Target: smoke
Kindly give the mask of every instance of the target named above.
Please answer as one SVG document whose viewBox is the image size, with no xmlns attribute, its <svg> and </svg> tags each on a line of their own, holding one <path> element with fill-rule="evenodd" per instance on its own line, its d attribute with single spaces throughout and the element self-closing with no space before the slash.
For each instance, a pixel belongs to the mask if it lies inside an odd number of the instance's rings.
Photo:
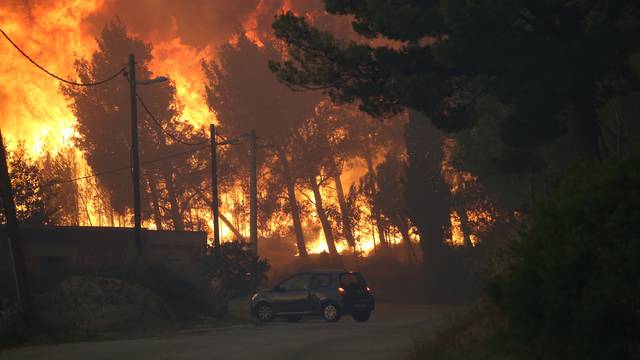
<svg viewBox="0 0 640 360">
<path fill-rule="evenodd" d="M 258 6 L 259 0 L 243 0 L 239 1 L 217 0 L 192 0 L 186 1 L 164 0 L 105 0 L 101 10 L 90 17 L 88 21 L 94 29 L 100 29 L 116 16 L 120 17 L 129 29 L 133 33 L 148 41 L 157 43 L 179 38 L 183 44 L 200 49 L 210 45 L 218 45 L 227 40 L 231 34 L 239 30 L 243 20 Z"/>
</svg>

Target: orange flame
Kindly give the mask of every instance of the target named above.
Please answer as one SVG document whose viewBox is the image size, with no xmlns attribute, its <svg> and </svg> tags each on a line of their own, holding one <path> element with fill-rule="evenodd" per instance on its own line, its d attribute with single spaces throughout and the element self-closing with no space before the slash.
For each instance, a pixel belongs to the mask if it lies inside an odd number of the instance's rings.
<svg viewBox="0 0 640 360">
<path fill-rule="evenodd" d="M 0 126 L 10 147 L 15 147 L 18 141 L 24 140 L 30 156 L 36 159 L 48 153 L 71 153 L 68 159 L 76 165 L 73 177 L 79 177 L 92 174 L 83 154 L 74 147 L 73 140 L 79 136 L 75 128 L 77 121 L 60 89 L 60 83 L 42 72 L 27 61 L 5 40 L 0 38 L 0 79 L 3 85 L 0 89 Z M 36 1 L 20 8 L 14 0 L 0 5 L 0 22 L 3 28 L 23 50 L 52 72 L 67 78 L 75 78 L 74 63 L 78 58 L 89 58 L 97 46 L 89 20 L 108 6 L 108 0 Z M 168 32 L 174 36 L 165 36 L 162 40 L 151 38 L 155 35 L 131 34 L 153 43 L 153 58 L 149 68 L 157 75 L 168 76 L 175 84 L 182 119 L 199 129 L 216 120 L 207 105 L 204 93 L 204 76 L 200 61 L 214 57 L 214 44 L 199 48 L 188 45 L 176 34 L 173 23 Z M 78 181 L 78 225 L 131 226 L 131 214 L 114 214 L 95 178 Z M 247 37 L 261 47 L 270 35 L 260 33 L 259 21 L 269 9 L 266 0 L 261 0 L 253 11 L 240 25 Z M 245 237 L 248 233 L 248 223 L 233 208 L 234 198 L 244 198 L 241 185 L 226 194 L 221 194 L 222 212 Z M 358 252 L 369 256 L 375 249 L 378 236 L 374 226 L 364 223 L 354 229 Z M 366 166 L 355 159 L 342 176 L 342 185 L 346 191 L 367 172 Z M 311 254 L 327 251 L 323 232 L 319 231 L 307 244 Z M 213 226 L 209 208 L 191 209 L 192 216 L 205 220 L 206 230 L 213 233 Z M 329 186 L 322 186 L 322 194 L 327 206 L 338 207 L 337 195 Z M 224 242 L 236 238 L 230 228 L 221 221 L 221 236 Z M 402 237 L 392 229 L 386 236 L 391 244 L 401 244 Z M 319 223 L 313 214 L 304 219 L 307 229 Z M 336 246 L 340 252 L 351 252 L 345 241 L 338 240 Z M 281 11 L 293 10 L 291 0 L 284 0 Z M 356 204 L 366 215 L 370 211 L 366 203 L 360 201 Z M 146 219 L 143 226 L 153 229 L 156 224 Z M 381 161 L 384 154 L 378 153 L 374 162 Z"/>
</svg>

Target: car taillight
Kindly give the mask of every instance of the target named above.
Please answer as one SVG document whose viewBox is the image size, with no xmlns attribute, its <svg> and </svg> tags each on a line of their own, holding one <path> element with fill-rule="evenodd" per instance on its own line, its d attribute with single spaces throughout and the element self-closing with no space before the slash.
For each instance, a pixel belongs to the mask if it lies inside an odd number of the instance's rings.
<svg viewBox="0 0 640 360">
<path fill-rule="evenodd" d="M 345 289 L 341 287 L 338 287 L 338 292 L 340 295 L 344 295 L 345 293 Z"/>
<path fill-rule="evenodd" d="M 368 294 L 372 294 L 372 289 L 370 287 L 366 287 L 366 290 Z"/>
</svg>

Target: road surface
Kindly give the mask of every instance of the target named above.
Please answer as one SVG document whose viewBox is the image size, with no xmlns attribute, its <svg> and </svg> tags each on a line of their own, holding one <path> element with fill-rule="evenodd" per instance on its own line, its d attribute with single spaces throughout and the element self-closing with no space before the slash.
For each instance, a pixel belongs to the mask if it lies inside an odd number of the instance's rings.
<svg viewBox="0 0 640 360">
<path fill-rule="evenodd" d="M 188 359 L 226 360 L 237 359 L 321 359 L 325 360 L 352 359 L 403 359 L 415 336 L 424 331 L 432 331 L 440 325 L 452 308 L 412 305 L 394 305 L 380 304 L 368 322 L 364 323 L 355 322 L 350 316 L 345 316 L 337 323 L 327 323 L 320 319 L 305 319 L 298 323 L 280 321 L 264 324 L 246 324 L 162 337 L 109 341 L 83 342 L 22 348 L 0 353 L 0 359 L 17 360 L 137 359 L 141 360 Z"/>
</svg>

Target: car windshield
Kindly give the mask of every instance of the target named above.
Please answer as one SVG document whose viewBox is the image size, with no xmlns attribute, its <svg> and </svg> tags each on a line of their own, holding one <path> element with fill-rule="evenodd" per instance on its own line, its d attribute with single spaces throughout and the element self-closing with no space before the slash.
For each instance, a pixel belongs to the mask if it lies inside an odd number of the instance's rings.
<svg viewBox="0 0 640 360">
<path fill-rule="evenodd" d="M 340 277 L 340 285 L 345 288 L 361 288 L 366 286 L 365 282 L 362 276 L 358 273 L 343 273 Z"/>
</svg>

